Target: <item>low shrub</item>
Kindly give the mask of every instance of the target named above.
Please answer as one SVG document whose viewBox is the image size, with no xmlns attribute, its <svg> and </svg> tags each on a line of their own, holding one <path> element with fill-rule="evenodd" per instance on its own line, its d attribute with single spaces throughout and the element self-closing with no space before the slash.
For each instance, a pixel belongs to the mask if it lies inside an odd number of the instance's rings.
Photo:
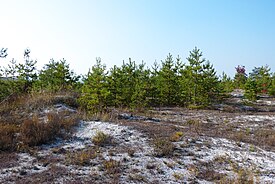
<svg viewBox="0 0 275 184">
<path fill-rule="evenodd" d="M 51 130 L 52 125 L 40 122 L 39 123 L 39 119 L 37 117 L 33 117 L 35 118 L 29 119 L 24 121 L 21 127 L 21 138 L 23 143 L 29 146 L 34 146 L 39 145 L 45 143 L 54 138 L 56 132 L 53 132 L 52 128 Z"/>
<path fill-rule="evenodd" d="M 249 170 L 244 168 L 241 168 L 235 171 L 236 175 L 234 178 L 226 176 L 224 176 L 218 180 L 216 180 L 216 183 L 221 184 L 232 184 L 230 183 L 238 184 L 249 184 L 260 183 L 259 180 L 258 176 L 253 173 L 253 172 Z"/>
<path fill-rule="evenodd" d="M 120 162 L 112 159 L 108 160 L 105 160 L 103 163 L 104 168 L 107 173 L 110 174 L 116 174 L 120 173 L 121 169 L 120 171 Z"/>
<path fill-rule="evenodd" d="M 69 162 L 69 164 L 73 164 L 83 166 L 89 166 L 91 162 L 91 160 L 96 158 L 98 155 L 97 151 L 96 150 L 88 149 L 87 150 L 83 150 L 75 152 L 76 153 L 69 154 L 67 155 L 67 159 Z"/>
<path fill-rule="evenodd" d="M 184 174 L 176 172 L 174 172 L 173 175 L 176 180 L 182 180 L 184 178 Z"/>
<path fill-rule="evenodd" d="M 275 145 L 275 130 L 271 129 L 261 129 L 263 130 L 259 130 L 255 132 L 255 137 L 254 139 L 263 146 L 265 146 L 274 147 Z"/>
<path fill-rule="evenodd" d="M 192 110 L 202 109 L 205 108 L 205 105 L 197 105 L 192 104 L 188 105 L 188 108 Z"/>
<path fill-rule="evenodd" d="M 108 145 L 113 143 L 113 142 L 112 138 L 113 139 L 110 135 L 106 134 L 105 133 L 101 131 L 97 131 L 95 136 L 92 139 L 92 141 L 95 145 L 102 146 Z"/>
<path fill-rule="evenodd" d="M 17 134 L 19 130 L 19 127 L 13 124 L 0 124 L 0 150 L 3 151 L 11 151 L 16 149 L 17 138 Z"/>
<path fill-rule="evenodd" d="M 173 153 L 175 148 L 174 144 L 170 141 L 166 139 L 162 138 L 159 138 L 157 139 L 153 142 L 154 146 L 155 155 L 159 157 L 166 156 L 171 156 Z"/>
<path fill-rule="evenodd" d="M 127 152 L 130 157 L 134 157 L 135 151 L 135 149 L 131 148 L 127 148 Z"/>
<path fill-rule="evenodd" d="M 76 101 L 71 93 L 62 94 L 41 92 L 43 93 L 29 92 L 31 93 L 18 94 L 14 93 L 4 100 L 0 102 L 0 151 L 24 150 L 30 146 L 35 146 L 50 142 L 59 137 L 63 138 L 71 133 L 74 126 L 79 123 L 78 117 L 79 115 L 70 111 L 63 111 L 55 113 L 49 113 L 45 115 L 42 111 L 60 102 L 72 105 L 77 106 Z M 31 116 L 29 115 L 35 113 L 36 115 Z"/>
<path fill-rule="evenodd" d="M 203 125 L 201 121 L 197 119 L 189 119 L 189 121 L 188 119 L 186 123 L 189 127 L 189 130 L 192 131 L 193 131 L 198 135 L 200 135 L 202 127 L 203 127 Z"/>
<path fill-rule="evenodd" d="M 71 133 L 70 131 L 72 130 L 73 126 L 75 126 L 77 122 L 77 118 L 75 116 L 68 118 L 62 116 L 62 115 L 55 113 L 50 113 L 48 114 L 47 115 L 47 120 L 46 122 L 40 121 L 38 117 L 34 116 L 32 119 L 28 119 L 24 121 L 21 127 L 21 138 L 23 143 L 29 146 L 35 146 L 47 143 L 52 141 L 58 137 L 63 137 Z"/>
<path fill-rule="evenodd" d="M 136 173 L 130 173 L 129 175 L 129 179 L 135 182 L 140 183 L 146 183 L 147 181 L 146 177 L 140 174 Z"/>
<path fill-rule="evenodd" d="M 237 174 L 238 174 L 238 178 L 236 179 L 236 183 L 241 184 L 252 184 L 256 183 L 254 181 L 254 174 L 250 171 L 246 169 L 240 169 Z"/>
</svg>

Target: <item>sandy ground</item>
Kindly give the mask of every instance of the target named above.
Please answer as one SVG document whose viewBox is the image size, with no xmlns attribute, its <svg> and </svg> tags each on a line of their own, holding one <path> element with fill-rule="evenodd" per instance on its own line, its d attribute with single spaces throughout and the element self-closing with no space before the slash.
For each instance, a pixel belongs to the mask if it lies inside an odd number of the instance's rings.
<svg viewBox="0 0 275 184">
<path fill-rule="evenodd" d="M 153 109 L 144 113 L 119 112 L 118 118 L 112 122 L 90 121 L 82 121 L 71 138 L 67 140 L 57 139 L 53 144 L 36 147 L 24 153 L 1 154 L 0 161 L 0 183 L 216 183 L 220 181 L 231 183 L 235 181 L 247 181 L 252 180 L 256 183 L 275 183 L 275 137 L 271 135 L 261 136 L 266 132 L 275 133 L 275 114 L 271 111 L 262 111 L 258 112 L 242 110 L 240 105 L 233 109 L 229 107 L 229 112 L 223 109 L 197 110 L 190 110 L 179 108 Z M 154 145 L 155 139 L 170 139 L 177 132 L 183 133 L 178 138 L 170 143 L 175 147 L 169 155 L 161 156 L 157 155 Z M 93 139 L 98 133 L 102 132 L 110 137 L 112 141 L 108 144 L 100 146 L 94 144 Z M 260 108 L 273 108 L 273 99 L 262 99 L 257 102 Z M 63 110 L 65 106 L 59 105 L 55 109 Z M 232 96 L 237 99 L 241 98 L 240 93 Z M 223 104 L 218 108 L 229 106 Z M 52 110 L 47 109 L 45 113 Z"/>
</svg>

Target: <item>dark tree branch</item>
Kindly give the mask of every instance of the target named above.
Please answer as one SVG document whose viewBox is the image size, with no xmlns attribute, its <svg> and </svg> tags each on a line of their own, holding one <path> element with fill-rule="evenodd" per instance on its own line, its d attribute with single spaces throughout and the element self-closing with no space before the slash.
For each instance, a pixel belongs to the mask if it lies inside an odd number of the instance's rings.
<svg viewBox="0 0 275 184">
<path fill-rule="evenodd" d="M 7 53 L 7 48 L 2 48 L 0 51 L 0 58 L 6 58 L 8 54 Z"/>
</svg>

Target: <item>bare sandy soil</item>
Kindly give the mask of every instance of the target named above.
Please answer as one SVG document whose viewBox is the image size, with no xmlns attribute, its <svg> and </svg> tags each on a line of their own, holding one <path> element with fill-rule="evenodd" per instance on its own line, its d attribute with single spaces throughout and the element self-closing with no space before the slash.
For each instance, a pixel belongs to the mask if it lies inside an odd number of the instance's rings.
<svg viewBox="0 0 275 184">
<path fill-rule="evenodd" d="M 114 110 L 115 118 L 107 122 L 97 121 L 82 121 L 71 138 L 66 140 L 58 139 L 52 144 L 35 147 L 25 152 L 19 153 L 0 153 L 0 183 L 275 183 L 275 100 L 265 96 L 254 103 L 243 101 L 241 93 L 234 93 L 228 101 L 205 110 L 193 110 L 181 108 L 156 108 L 137 113 L 126 111 Z M 98 145 L 95 139 L 100 132 L 108 136 L 108 141 Z M 52 110 L 61 110 L 69 107 L 58 106 L 59 109 L 53 108 Z"/>
</svg>

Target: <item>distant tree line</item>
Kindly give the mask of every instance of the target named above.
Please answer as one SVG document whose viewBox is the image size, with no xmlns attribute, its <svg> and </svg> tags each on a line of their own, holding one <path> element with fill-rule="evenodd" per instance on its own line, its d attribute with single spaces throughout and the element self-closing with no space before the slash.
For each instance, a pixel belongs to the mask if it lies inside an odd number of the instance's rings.
<svg viewBox="0 0 275 184">
<path fill-rule="evenodd" d="M 77 86 L 80 85 L 79 82 L 80 76 L 78 76 L 73 72 L 70 69 L 65 59 L 58 61 L 54 61 L 52 58 L 49 63 L 44 66 L 42 70 L 37 70 L 36 63 L 37 65 L 37 61 L 30 59 L 30 50 L 26 49 L 24 53 L 24 63 L 19 63 L 13 58 L 7 66 L 8 67 L 0 67 L 0 102 L 11 95 L 18 95 L 27 93 L 40 92 L 54 92 L 70 90 L 77 90 Z"/>
<path fill-rule="evenodd" d="M 219 78 L 212 64 L 204 58 L 202 53 L 199 48 L 194 48 L 190 53 L 185 63 L 180 57 L 175 58 L 169 53 L 165 60 L 158 63 L 155 62 L 149 69 L 144 62 L 137 64 L 130 59 L 119 67 L 115 66 L 108 70 L 99 57 L 96 60 L 96 64 L 90 68 L 89 72 L 83 76 L 76 75 L 70 68 L 65 59 L 58 61 L 51 59 L 41 70 L 37 70 L 36 63 L 38 62 L 31 59 L 29 50 L 24 51 L 24 63 L 18 63 L 13 59 L 7 67 L 0 68 L 0 99 L 1 101 L 13 94 L 19 95 L 25 93 L 47 92 L 54 93 L 62 91 L 73 91 L 78 93 L 79 97 L 78 101 L 81 107 L 90 113 L 95 113 L 105 111 L 110 107 L 124 107 L 136 109 L 142 109 L 148 107 L 180 106 L 184 107 L 195 108 L 205 107 L 210 105 L 223 97 L 223 95 L 235 89 L 241 89 L 245 90 L 245 97 L 250 100 L 256 100 L 259 94 L 275 95 L 275 75 L 270 72 L 269 66 L 255 67 L 248 76 L 244 66 L 237 66 L 235 75 L 233 79 L 224 73 Z M 2 49 L 0 57 L 7 57 L 7 49 Z"/>
</svg>

